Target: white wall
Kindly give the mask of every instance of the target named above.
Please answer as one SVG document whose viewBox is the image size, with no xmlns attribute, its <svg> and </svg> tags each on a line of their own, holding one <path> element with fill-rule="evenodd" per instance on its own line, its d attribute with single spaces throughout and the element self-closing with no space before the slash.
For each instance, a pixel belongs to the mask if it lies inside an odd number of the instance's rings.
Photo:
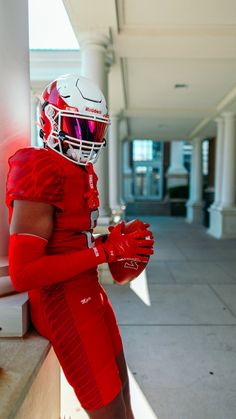
<svg viewBox="0 0 236 419">
<path fill-rule="evenodd" d="M 0 257 L 7 255 L 8 231 L 7 211 L 5 205 L 5 190 L 6 176 L 8 169 L 7 161 L 9 156 L 13 154 L 15 150 L 30 144 L 30 100 L 29 77 L 29 60 L 28 37 L 28 4 L 27 0 L 0 0 L 0 73 L 1 87 L 0 110 L 0 193 Z"/>
</svg>

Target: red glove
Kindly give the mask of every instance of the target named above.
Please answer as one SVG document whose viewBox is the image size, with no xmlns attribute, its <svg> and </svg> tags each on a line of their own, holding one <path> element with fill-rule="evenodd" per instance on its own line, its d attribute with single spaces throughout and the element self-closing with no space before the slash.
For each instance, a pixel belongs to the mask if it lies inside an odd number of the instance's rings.
<svg viewBox="0 0 236 419">
<path fill-rule="evenodd" d="M 151 226 L 150 225 L 149 223 L 146 223 L 138 219 L 134 219 L 126 223 L 123 220 L 122 222 L 124 223 L 124 227 L 122 229 L 122 233 L 126 234 L 129 233 L 140 230 L 147 230 L 147 228 Z M 110 232 L 116 227 L 114 226 L 110 226 L 109 229 Z M 150 238 L 153 238 L 153 234 L 149 229 L 150 234 Z"/>
<path fill-rule="evenodd" d="M 124 233 L 126 234 L 132 232 L 140 230 L 147 230 L 148 227 L 150 227 L 150 224 L 144 222 L 138 219 L 135 219 L 130 221 L 126 223 L 125 224 Z M 153 238 L 153 234 L 149 229 L 150 237 L 151 238 Z"/>
<path fill-rule="evenodd" d="M 135 261 L 146 262 L 149 260 L 149 256 L 153 254 L 153 239 L 148 239 L 146 238 L 152 236 L 151 232 L 147 230 L 139 230 L 125 234 L 124 235 L 125 223 L 121 222 L 114 227 L 110 228 L 109 227 L 110 233 L 105 242 L 102 246 L 107 256 L 107 262 L 114 262 L 119 260 L 130 259 Z"/>
<path fill-rule="evenodd" d="M 149 256 L 145 262 L 141 261 L 135 261 L 131 259 L 129 260 L 122 260 L 115 262 L 109 263 L 109 268 L 113 278 L 115 282 L 120 284 L 124 284 L 128 283 L 138 277 L 141 273 L 146 267 L 149 260 Z M 150 225 L 143 222 L 137 219 L 129 222 L 125 224 L 123 231 L 126 235 L 127 234 L 141 230 L 145 230 L 148 231 L 147 229 Z M 147 240 L 146 238 L 145 243 L 149 246 L 152 241 L 152 245 L 154 240 Z M 153 235 L 151 231 L 149 231 L 149 234 L 150 239 L 153 239 Z"/>
</svg>

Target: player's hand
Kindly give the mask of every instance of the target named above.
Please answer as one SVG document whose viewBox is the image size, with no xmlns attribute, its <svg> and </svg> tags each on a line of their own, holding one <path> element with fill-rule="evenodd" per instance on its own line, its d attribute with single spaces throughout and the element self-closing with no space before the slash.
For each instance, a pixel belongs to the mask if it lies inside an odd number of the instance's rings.
<svg viewBox="0 0 236 419">
<path fill-rule="evenodd" d="M 123 233 L 125 225 L 125 223 L 121 222 L 111 229 L 110 228 L 110 233 L 106 240 L 103 244 L 103 248 L 107 256 L 107 262 L 113 262 L 125 259 L 131 259 L 142 262 L 146 262 L 149 260 L 149 256 L 153 254 L 153 246 L 154 240 L 149 238 L 153 235 L 150 231 L 146 230 L 141 230 L 125 234 Z"/>
<path fill-rule="evenodd" d="M 125 234 L 136 231 L 141 229 L 142 230 L 147 229 L 151 226 L 150 225 L 149 223 L 146 223 L 138 219 L 135 219 L 128 222 L 120 221 L 123 223 L 122 232 L 123 233 Z M 116 227 L 114 226 L 110 226 L 109 229 L 110 232 Z M 150 234 L 150 238 L 153 238 L 153 234 L 149 229 Z"/>
<path fill-rule="evenodd" d="M 115 225 L 110 225 L 108 228 L 109 232 L 111 233 L 113 229 L 117 227 L 119 225 L 121 225 L 121 232 L 124 234 L 131 233 L 129 232 L 134 232 L 138 230 L 144 230 L 151 226 L 150 225 L 150 224 L 144 222 L 138 219 L 135 219 L 128 222 L 126 222 L 123 220 L 119 221 L 119 223 Z M 149 230 L 150 235 L 154 236 L 153 235 L 152 232 Z"/>
</svg>

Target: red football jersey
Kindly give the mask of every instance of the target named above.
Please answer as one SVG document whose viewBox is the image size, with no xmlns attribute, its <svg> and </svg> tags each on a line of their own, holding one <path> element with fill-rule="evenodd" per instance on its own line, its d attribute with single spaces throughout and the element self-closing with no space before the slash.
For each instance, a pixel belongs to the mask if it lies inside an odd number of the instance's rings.
<svg viewBox="0 0 236 419">
<path fill-rule="evenodd" d="M 34 236 L 21 234 L 13 234 L 10 241 L 10 261 L 11 271 L 28 291 L 29 295 L 31 320 L 36 330 L 50 341 L 67 379 L 84 408 L 88 410 L 99 409 L 112 401 L 120 391 L 122 385 L 116 360 L 122 354 L 122 342 L 113 311 L 106 295 L 98 281 L 96 262 L 106 260 L 105 254 L 97 256 L 93 249 L 87 249 L 92 243 L 92 230 L 96 223 L 98 212 L 97 178 L 91 165 L 83 167 L 69 161 L 51 149 L 38 149 L 29 147 L 20 150 L 10 158 L 10 169 L 7 181 L 7 202 L 10 212 L 10 219 L 12 214 L 12 204 L 15 199 L 49 203 L 55 207 L 53 231 L 49 242 Z M 56 258 L 51 254 L 57 254 L 58 265 L 49 261 Z M 87 270 L 79 270 L 84 266 L 96 266 Z M 74 275 L 74 266 L 81 273 Z M 28 266 L 30 275 L 26 272 Z M 68 276 L 67 271 L 72 273 Z"/>
<path fill-rule="evenodd" d="M 49 148 L 38 148 L 28 147 L 17 151 L 9 160 L 10 169 L 7 180 L 7 191 L 6 200 L 9 210 L 10 220 L 12 213 L 12 202 L 16 199 L 49 203 L 55 206 L 54 227 L 47 249 L 48 254 L 53 254 L 64 253 L 75 250 L 80 250 L 92 246 L 94 240 L 92 236 L 92 232 L 97 223 L 99 202 L 97 188 L 97 177 L 91 164 L 85 167 L 75 164 Z"/>
</svg>

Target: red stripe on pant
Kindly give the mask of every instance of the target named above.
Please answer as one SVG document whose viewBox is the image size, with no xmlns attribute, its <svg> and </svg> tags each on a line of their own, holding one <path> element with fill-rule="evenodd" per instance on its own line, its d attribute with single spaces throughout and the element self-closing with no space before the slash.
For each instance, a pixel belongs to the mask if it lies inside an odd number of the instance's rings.
<svg viewBox="0 0 236 419">
<path fill-rule="evenodd" d="M 41 297 L 48 323 L 49 328 L 51 332 L 51 340 L 53 347 L 67 379 L 73 388 L 82 405 L 86 405 L 86 409 L 97 409 L 103 406 L 103 399 L 95 379 L 89 360 L 85 351 L 84 346 L 77 329 L 73 321 L 69 307 L 66 298 L 63 283 L 51 286 L 44 287 L 41 292 Z"/>
<path fill-rule="evenodd" d="M 48 286 L 41 289 L 41 301 L 50 340 L 67 379 L 70 384 L 73 388 L 81 404 L 85 409 L 90 410 L 98 409 L 106 405 L 117 395 L 121 388 L 121 382 L 118 369 L 116 362 L 116 357 L 122 349 L 122 344 L 118 328 L 115 319 L 114 314 L 104 291 L 101 287 L 94 284 L 89 291 L 90 298 L 88 304 L 81 304 L 81 297 L 83 293 L 82 287 L 75 283 L 69 291 L 62 282 L 58 284 Z"/>
</svg>

